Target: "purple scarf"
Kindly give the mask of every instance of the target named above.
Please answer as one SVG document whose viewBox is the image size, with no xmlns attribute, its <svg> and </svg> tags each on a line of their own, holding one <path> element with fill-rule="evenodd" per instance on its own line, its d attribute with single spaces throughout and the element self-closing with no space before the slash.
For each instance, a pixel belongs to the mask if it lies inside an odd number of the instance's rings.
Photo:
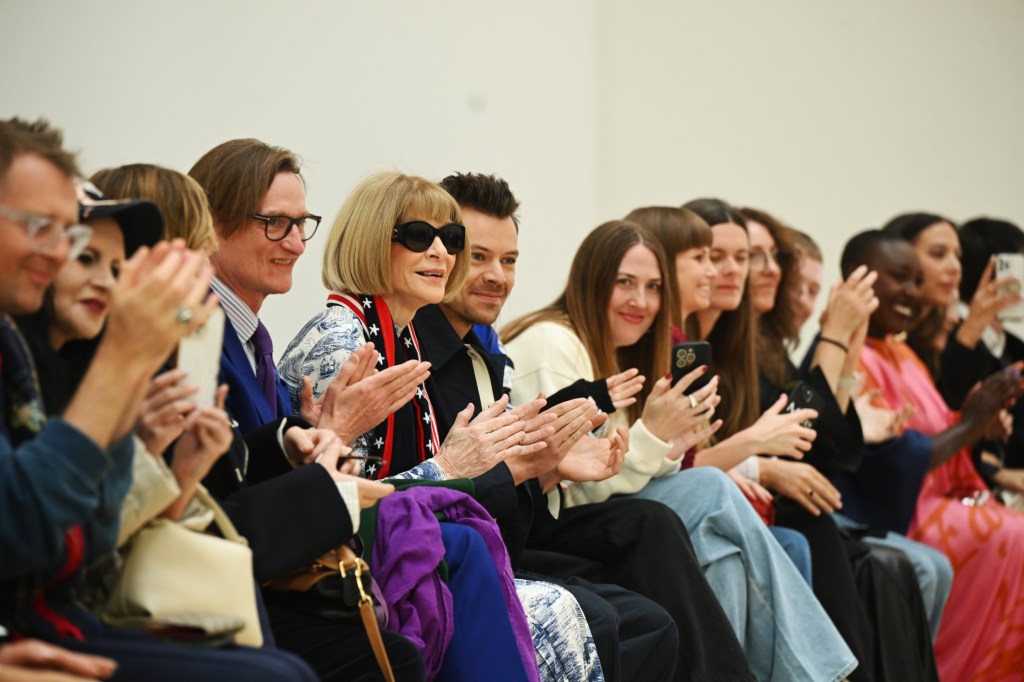
<svg viewBox="0 0 1024 682">
<path fill-rule="evenodd" d="M 510 621 L 524 666 L 532 682 L 540 682 L 536 658 L 528 623 L 517 594 L 507 552 L 495 522 L 481 505 L 464 493 L 442 487 L 414 486 L 383 498 L 379 504 L 376 539 L 372 550 L 371 565 L 389 611 L 389 626 L 415 643 L 423 652 L 427 678 L 432 680 L 437 674 L 453 633 L 452 595 L 435 570 L 444 554 L 440 528 L 434 512 L 443 512 L 449 521 L 470 527 L 479 533 L 491 554 L 497 568 Z"/>
</svg>

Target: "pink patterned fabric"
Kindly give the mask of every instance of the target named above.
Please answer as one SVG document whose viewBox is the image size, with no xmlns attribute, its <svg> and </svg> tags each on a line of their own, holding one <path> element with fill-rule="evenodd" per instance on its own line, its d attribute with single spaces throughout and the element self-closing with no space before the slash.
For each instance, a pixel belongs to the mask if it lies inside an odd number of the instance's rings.
<svg viewBox="0 0 1024 682">
<path fill-rule="evenodd" d="M 973 680 L 990 682 L 1024 680 L 1024 516 L 992 501 L 971 507 L 962 501 L 987 492 L 987 487 L 974 468 L 967 450 L 962 451 L 924 477 L 909 535 L 944 552 L 952 563 L 956 577 L 935 644 L 935 652 L 941 677 L 946 682 Z M 923 363 L 908 346 L 888 340 L 869 339 L 861 357 L 861 370 L 866 374 L 864 391 L 881 390 L 879 403 L 896 410 L 911 404 L 915 410 L 905 426 L 932 436 L 954 425 L 956 418 L 944 403 Z"/>
</svg>

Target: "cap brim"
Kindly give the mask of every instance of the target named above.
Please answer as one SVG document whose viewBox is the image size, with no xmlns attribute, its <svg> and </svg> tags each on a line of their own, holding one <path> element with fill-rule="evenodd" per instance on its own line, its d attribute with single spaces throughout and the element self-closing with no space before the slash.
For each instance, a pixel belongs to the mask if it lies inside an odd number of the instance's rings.
<svg viewBox="0 0 1024 682">
<path fill-rule="evenodd" d="M 101 200 L 91 204 L 80 204 L 80 220 L 84 222 L 105 217 L 113 218 L 121 228 L 124 239 L 126 256 L 130 257 L 140 246 L 152 246 L 163 239 L 164 221 L 160 209 L 150 201 L 138 199 L 130 200 Z"/>
</svg>

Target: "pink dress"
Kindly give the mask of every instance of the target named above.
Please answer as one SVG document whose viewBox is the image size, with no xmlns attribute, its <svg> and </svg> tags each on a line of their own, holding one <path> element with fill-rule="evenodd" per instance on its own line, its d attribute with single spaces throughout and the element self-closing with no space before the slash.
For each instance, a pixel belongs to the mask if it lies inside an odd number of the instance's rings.
<svg viewBox="0 0 1024 682">
<path fill-rule="evenodd" d="M 955 572 L 954 584 L 934 646 L 941 679 L 945 682 L 973 680 L 989 682 L 1024 680 L 1024 516 L 989 499 L 987 487 L 975 470 L 968 451 L 964 449 L 942 465 L 925 475 L 908 536 L 939 549 L 949 557 Z M 860 369 L 865 375 L 864 391 L 881 390 L 880 404 L 896 410 L 910 403 L 915 410 L 904 426 L 930 435 L 940 433 L 957 421 L 939 394 L 925 366 L 908 346 L 888 340 L 869 339 L 861 357 Z"/>
</svg>

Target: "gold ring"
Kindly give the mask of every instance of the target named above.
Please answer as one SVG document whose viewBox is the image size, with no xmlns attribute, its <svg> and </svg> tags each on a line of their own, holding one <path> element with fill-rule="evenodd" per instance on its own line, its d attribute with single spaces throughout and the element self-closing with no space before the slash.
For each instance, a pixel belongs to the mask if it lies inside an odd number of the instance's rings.
<svg viewBox="0 0 1024 682">
<path fill-rule="evenodd" d="M 806 493 L 809 498 L 811 498 L 815 496 L 815 491 L 812 489 L 808 489 L 807 493 Z"/>
</svg>

